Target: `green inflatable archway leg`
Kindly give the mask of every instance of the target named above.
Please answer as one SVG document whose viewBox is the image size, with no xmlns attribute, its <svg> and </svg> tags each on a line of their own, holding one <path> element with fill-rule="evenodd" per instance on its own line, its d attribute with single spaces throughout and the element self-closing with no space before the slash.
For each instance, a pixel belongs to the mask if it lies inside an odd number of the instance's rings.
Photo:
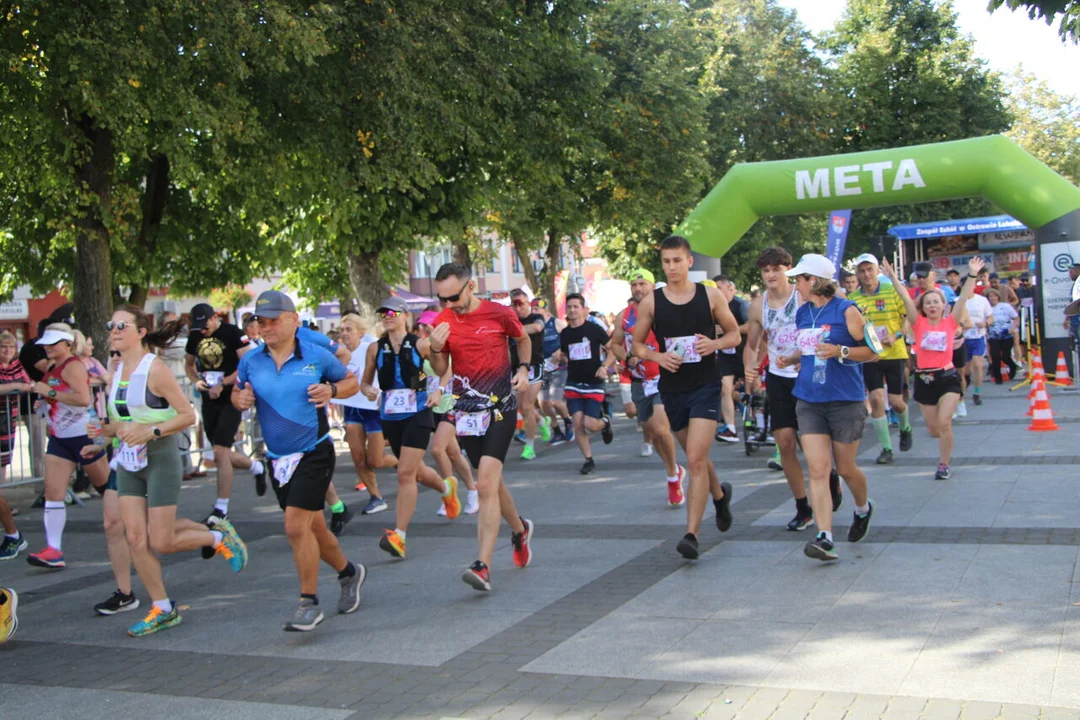
<svg viewBox="0 0 1080 720">
<path fill-rule="evenodd" d="M 1080 190 L 1004 136 L 998 135 L 957 141 L 858 153 L 793 160 L 735 165 L 682 223 L 677 232 L 688 239 L 694 251 L 714 257 L 722 257 L 755 222 L 763 216 L 826 212 L 840 207 L 858 209 L 982 196 L 1035 230 L 1080 209 Z"/>
</svg>

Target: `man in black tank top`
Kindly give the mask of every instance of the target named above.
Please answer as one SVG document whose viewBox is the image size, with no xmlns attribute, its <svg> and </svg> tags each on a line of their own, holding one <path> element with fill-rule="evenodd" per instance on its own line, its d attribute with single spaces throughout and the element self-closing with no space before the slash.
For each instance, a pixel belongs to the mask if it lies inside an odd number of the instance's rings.
<svg viewBox="0 0 1080 720">
<path fill-rule="evenodd" d="M 668 284 L 642 300 L 633 332 L 633 355 L 660 364 L 659 388 L 671 427 L 686 453 L 690 476 L 687 509 L 687 532 L 676 548 L 685 558 L 698 558 L 698 536 L 709 493 L 714 498 L 717 527 L 725 533 L 733 523 L 730 505 L 732 490 L 730 483 L 720 483 L 709 455 L 719 416 L 720 391 L 716 355 L 719 350 L 737 347 L 741 340 L 740 332 L 726 300 L 718 290 L 691 282 L 688 275 L 693 262 L 689 241 L 679 236 L 669 236 L 660 245 L 661 260 Z M 650 350 L 645 341 L 652 329 L 660 350 Z M 722 328 L 723 336 L 716 338 L 716 327 Z"/>
</svg>

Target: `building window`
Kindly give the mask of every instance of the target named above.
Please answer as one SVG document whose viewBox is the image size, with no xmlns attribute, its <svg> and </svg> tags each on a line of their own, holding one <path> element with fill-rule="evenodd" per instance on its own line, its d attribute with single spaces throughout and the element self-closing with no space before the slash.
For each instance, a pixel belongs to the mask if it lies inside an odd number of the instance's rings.
<svg viewBox="0 0 1080 720">
<path fill-rule="evenodd" d="M 516 274 L 520 274 L 523 272 L 519 257 L 515 247 L 511 246 L 510 248 L 510 252 L 512 260 L 512 272 Z"/>
<path fill-rule="evenodd" d="M 413 277 L 420 278 L 428 277 L 428 265 L 426 255 L 423 251 L 417 251 L 415 255 L 414 272 Z"/>
</svg>

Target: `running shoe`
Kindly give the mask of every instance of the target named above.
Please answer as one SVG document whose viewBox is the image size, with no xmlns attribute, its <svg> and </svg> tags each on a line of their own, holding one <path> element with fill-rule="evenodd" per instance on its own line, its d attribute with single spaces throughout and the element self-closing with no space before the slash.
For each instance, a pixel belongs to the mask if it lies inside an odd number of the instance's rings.
<svg viewBox="0 0 1080 720">
<path fill-rule="evenodd" d="M 555 446 L 563 444 L 567 442 L 567 438 L 561 429 L 556 428 L 553 432 L 549 443 L 551 446 Z"/>
<path fill-rule="evenodd" d="M 218 522 L 223 519 L 227 519 L 227 515 L 216 508 L 201 522 L 209 528 L 213 530 Z M 201 550 L 201 555 L 203 559 L 209 559 L 215 556 L 216 552 L 214 546 L 204 546 Z"/>
<path fill-rule="evenodd" d="M 685 496 L 683 487 L 683 483 L 685 476 L 685 469 L 681 466 L 677 466 L 677 481 L 667 481 L 668 491 L 668 502 L 670 507 L 681 507 L 685 502 Z"/>
<path fill-rule="evenodd" d="M 108 616 L 137 609 L 141 605 L 136 596 L 132 593 L 126 595 L 117 588 L 109 598 L 102 602 L 95 605 L 94 609 L 99 615 Z"/>
<path fill-rule="evenodd" d="M 697 538 L 693 534 L 687 533 L 679 542 L 676 549 L 685 559 L 697 559 L 699 556 L 699 547 Z"/>
<path fill-rule="evenodd" d="M 807 542 L 804 548 L 804 553 L 807 557 L 825 562 L 834 561 L 838 559 L 833 542 L 828 540 L 822 531 L 814 540 Z"/>
<path fill-rule="evenodd" d="M 257 496 L 261 497 L 265 495 L 267 491 L 267 463 L 261 463 L 261 472 L 254 474 L 255 482 L 255 487 Z"/>
<path fill-rule="evenodd" d="M 973 393 L 973 403 L 977 406 L 982 406 L 983 402 L 979 393 Z"/>
<path fill-rule="evenodd" d="M 788 531 L 796 532 L 804 530 L 814 524 L 814 520 L 812 511 L 805 515 L 801 511 L 797 510 L 796 515 L 786 526 Z"/>
<path fill-rule="evenodd" d="M 733 491 L 731 484 L 726 482 L 720 483 L 723 494 L 723 499 L 713 501 L 716 511 L 716 522 L 718 529 L 722 532 L 729 530 L 733 522 L 733 517 L 730 507 Z"/>
<path fill-rule="evenodd" d="M 384 529 L 384 535 L 380 540 L 378 544 L 380 548 L 395 558 L 401 559 L 405 557 L 406 551 L 406 541 L 396 530 Z"/>
<path fill-rule="evenodd" d="M 314 630 L 324 619 L 324 615 L 314 601 L 309 598 L 301 598 L 290 620 L 285 624 L 283 629 L 287 632 L 308 632 Z"/>
<path fill-rule="evenodd" d="M 534 447 L 526 444 L 523 448 L 522 452 L 520 456 L 522 460 L 528 461 L 536 458 L 536 453 Z"/>
<path fill-rule="evenodd" d="M 388 506 L 384 499 L 380 497 L 376 497 L 372 496 L 369 502 L 361 512 L 365 515 L 369 515 L 374 514 L 388 510 Z"/>
<path fill-rule="evenodd" d="M 354 515 L 353 511 L 346 505 L 341 513 L 331 513 L 330 531 L 336 536 L 340 536 L 343 532 L 347 524 L 353 519 Z"/>
<path fill-rule="evenodd" d="M 611 421 L 611 417 L 609 414 L 605 414 L 602 419 L 605 424 L 601 433 L 604 444 L 610 444 L 613 440 L 613 430 Z"/>
<path fill-rule="evenodd" d="M 726 425 L 717 432 L 715 436 L 716 441 L 721 442 L 735 443 L 739 442 L 739 437 L 735 430 L 729 426 Z"/>
<path fill-rule="evenodd" d="M 853 521 L 848 533 L 848 542 L 854 543 L 858 542 L 864 538 L 869 529 L 874 507 L 872 500 L 868 500 L 869 509 L 865 514 L 853 513 Z"/>
<path fill-rule="evenodd" d="M 486 592 L 491 590 L 490 575 L 490 571 L 487 565 L 482 562 L 477 560 L 463 572 L 462 580 L 476 590 Z"/>
<path fill-rule="evenodd" d="M 899 419 L 894 410 L 890 407 L 887 411 L 888 423 L 890 427 L 897 427 L 899 424 Z"/>
<path fill-rule="evenodd" d="M 883 449 L 876 460 L 876 464 L 881 465 L 891 464 L 894 460 L 893 451 L 890 449 Z"/>
<path fill-rule="evenodd" d="M 521 533 L 512 533 L 511 539 L 513 551 L 512 554 L 515 567 L 522 568 L 526 567 L 531 563 L 532 555 L 530 544 L 534 536 L 534 524 L 532 520 L 521 518 L 525 530 Z"/>
<path fill-rule="evenodd" d="M 567 442 L 573 442 L 575 438 L 575 431 L 574 433 L 572 422 L 566 422 L 564 434 L 566 438 Z"/>
<path fill-rule="evenodd" d="M 63 553 L 56 549 L 48 545 L 45 549 L 37 553 L 30 554 L 27 559 L 29 564 L 34 566 L 53 569 L 62 569 L 66 567 Z"/>
<path fill-rule="evenodd" d="M 955 412 L 954 417 L 964 418 L 967 417 L 967 411 L 965 403 L 962 399 L 958 404 Z"/>
<path fill-rule="evenodd" d="M 586 475 L 590 474 L 594 472 L 596 468 L 594 460 L 595 459 L 589 458 L 583 464 L 579 471 L 581 475 Z"/>
<path fill-rule="evenodd" d="M 939 463 L 937 467 L 934 479 L 939 480 L 949 480 L 952 476 L 952 471 L 948 464 Z"/>
<path fill-rule="evenodd" d="M 338 614 L 349 614 L 355 612 L 360 604 L 360 594 L 361 588 L 366 579 L 367 572 L 365 566 L 354 562 L 354 575 L 338 579 L 341 587 L 341 592 L 338 603 Z"/>
<path fill-rule="evenodd" d="M 524 444 L 527 440 L 524 429 L 521 429 L 516 432 L 513 438 L 515 442 L 517 442 L 520 444 Z"/>
<path fill-rule="evenodd" d="M 174 602 L 171 611 L 165 612 L 156 605 L 152 605 L 150 611 L 143 620 L 128 629 L 128 635 L 134 637 L 143 637 L 180 624 L 182 619 L 177 610 Z"/>
<path fill-rule="evenodd" d="M 771 458 L 767 462 L 767 469 L 782 471 L 783 469 L 782 463 L 781 463 L 779 451 L 777 450 Z"/>
<path fill-rule="evenodd" d="M 447 495 L 442 498 L 443 506 L 446 511 L 446 517 L 449 519 L 455 519 L 461 514 L 462 506 L 458 494 L 458 482 L 455 477 L 451 476 L 444 479 L 444 481 L 449 487 L 449 491 Z"/>
<path fill-rule="evenodd" d="M 473 515 L 477 513 L 479 509 L 478 496 L 478 490 L 468 490 L 467 495 L 466 504 L 464 512 L 468 515 Z"/>
<path fill-rule="evenodd" d="M 642 442 L 640 453 L 639 452 L 640 457 L 651 457 L 654 453 L 654 449 L 652 443 Z"/>
<path fill-rule="evenodd" d="M 913 430 L 911 429 L 900 431 L 899 448 L 901 452 L 905 452 L 910 451 L 913 445 Z"/>
<path fill-rule="evenodd" d="M 552 439 L 553 432 L 551 428 L 551 419 L 548 417 L 544 417 L 538 426 L 538 431 L 541 441 L 548 442 Z"/>
<path fill-rule="evenodd" d="M 0 587 L 0 645 L 9 640 L 16 633 L 18 626 L 17 610 L 18 600 L 17 594 L 13 589 Z"/>
<path fill-rule="evenodd" d="M 0 561 L 15 559 L 22 551 L 27 550 L 29 546 L 27 541 L 21 532 L 17 532 L 16 538 L 5 537 L 0 545 Z"/>
<path fill-rule="evenodd" d="M 222 518 L 214 526 L 216 530 L 222 533 L 222 541 L 214 547 L 215 553 L 221 555 L 227 560 L 234 573 L 239 573 L 246 567 L 248 560 L 248 553 L 246 545 L 240 537 L 232 524 L 229 520 Z"/>
<path fill-rule="evenodd" d="M 844 500 L 844 496 L 841 485 L 841 478 L 834 469 L 830 471 L 829 485 L 833 504 L 833 512 L 837 512 L 843 505 Z"/>
<path fill-rule="evenodd" d="M 358 492 L 362 492 L 367 491 L 367 485 L 363 482 L 359 482 L 354 486 L 354 490 Z"/>
</svg>

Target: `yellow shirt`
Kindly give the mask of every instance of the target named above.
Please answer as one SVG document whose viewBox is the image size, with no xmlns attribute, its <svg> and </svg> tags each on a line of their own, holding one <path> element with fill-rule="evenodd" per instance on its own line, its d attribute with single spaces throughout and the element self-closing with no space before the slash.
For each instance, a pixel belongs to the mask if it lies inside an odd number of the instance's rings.
<svg viewBox="0 0 1080 720">
<path fill-rule="evenodd" d="M 876 293 L 868 295 L 864 293 L 861 287 L 848 295 L 848 299 L 856 303 L 862 313 L 874 324 L 879 336 L 890 335 L 893 339 L 893 345 L 884 348 L 879 358 L 883 360 L 907 359 L 908 355 L 906 344 L 902 338 L 897 337 L 898 333 L 902 333 L 906 310 L 902 300 L 897 296 L 896 291 L 891 283 L 880 281 Z"/>
</svg>

